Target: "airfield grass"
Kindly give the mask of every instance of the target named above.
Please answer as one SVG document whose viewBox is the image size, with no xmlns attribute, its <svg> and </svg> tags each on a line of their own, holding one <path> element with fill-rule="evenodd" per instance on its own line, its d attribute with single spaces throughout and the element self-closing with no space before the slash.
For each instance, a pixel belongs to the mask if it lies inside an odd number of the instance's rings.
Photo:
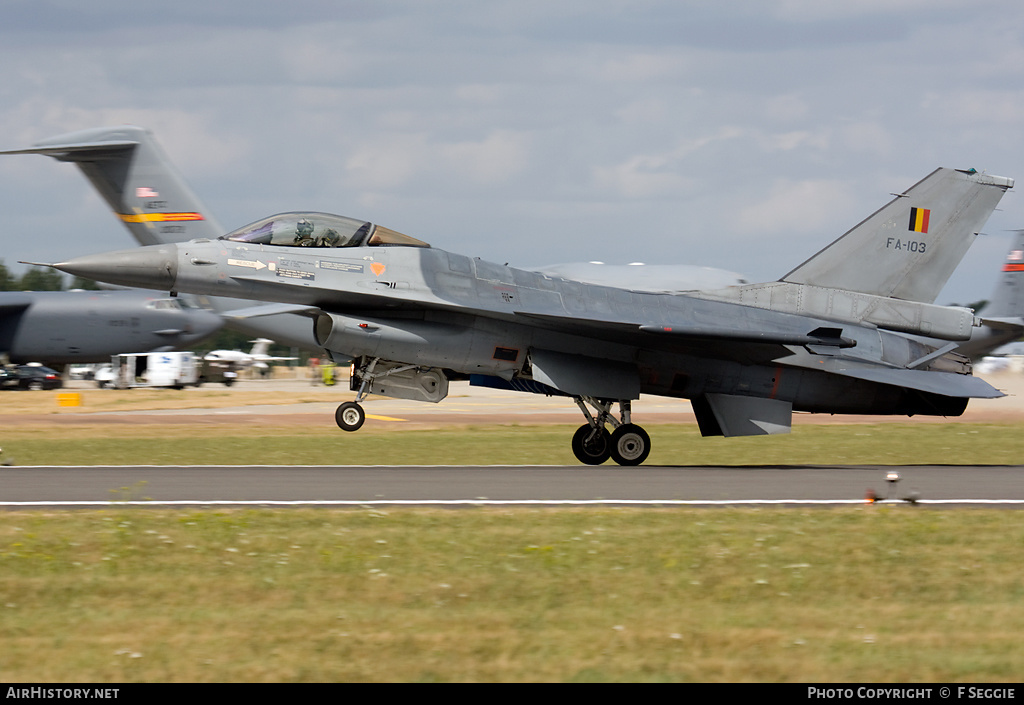
<svg viewBox="0 0 1024 705">
<path fill-rule="evenodd" d="M 951 511 L 876 505 L 843 509 L 622 509 L 186 510 L 119 508 L 102 511 L 0 514 L 0 678 L 8 682 L 553 681 L 970 682 L 1018 681 L 1024 665 L 1024 576 L 1018 568 L 1024 549 L 1024 525 L 1015 511 Z"/>
<path fill-rule="evenodd" d="M 330 423 L 309 427 L 290 425 L 284 416 L 279 424 L 263 426 L 112 425 L 12 426 L 2 430 L 2 460 L 19 465 L 224 464 L 356 465 L 393 464 L 432 465 L 578 464 L 567 442 L 576 426 L 562 425 L 520 426 L 515 425 L 455 426 L 410 430 L 368 425 L 355 434 L 343 433 Z M 791 434 L 770 437 L 702 438 L 691 425 L 648 425 L 653 449 L 646 465 L 806 465 L 925 464 L 1016 465 L 1024 461 L 1024 438 L 1017 423 L 892 423 L 841 425 L 796 425 Z"/>
</svg>

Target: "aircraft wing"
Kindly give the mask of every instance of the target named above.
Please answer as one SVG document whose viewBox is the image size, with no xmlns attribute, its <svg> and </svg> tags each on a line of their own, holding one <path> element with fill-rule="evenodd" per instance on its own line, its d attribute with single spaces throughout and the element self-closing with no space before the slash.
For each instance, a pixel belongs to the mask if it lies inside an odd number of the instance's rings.
<svg viewBox="0 0 1024 705">
<path fill-rule="evenodd" d="M 264 304 L 221 312 L 225 318 L 236 320 L 260 317 L 288 313 L 292 313 L 314 317 L 322 311 L 319 307 L 306 305 L 276 303 L 278 304 Z"/>
</svg>

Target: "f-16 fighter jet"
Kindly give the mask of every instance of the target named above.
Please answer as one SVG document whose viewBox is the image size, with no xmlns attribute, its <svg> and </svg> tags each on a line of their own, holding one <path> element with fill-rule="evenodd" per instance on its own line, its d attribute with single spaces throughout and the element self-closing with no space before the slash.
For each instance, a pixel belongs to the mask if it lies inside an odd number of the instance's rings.
<svg viewBox="0 0 1024 705">
<path fill-rule="evenodd" d="M 370 393 L 439 403 L 447 395 L 450 380 L 570 398 L 587 419 L 572 437 L 573 454 L 583 463 L 642 464 L 651 450 L 650 436 L 632 420 L 631 405 L 642 393 L 690 399 L 702 435 L 746 436 L 789 432 L 793 411 L 839 414 L 961 415 L 970 398 L 997 398 L 1003 394 L 972 374 L 969 359 L 954 351 L 981 322 L 971 309 L 933 305 L 935 298 L 1013 180 L 970 170 L 939 168 L 777 281 L 679 293 L 658 293 L 597 284 L 491 263 L 435 248 L 418 239 L 363 220 L 310 211 L 269 216 L 218 238 L 156 245 L 72 259 L 52 266 L 71 274 L 122 285 L 277 303 L 254 306 L 263 315 L 286 313 L 306 315 L 317 343 L 338 359 L 354 359 L 351 384 L 357 398 L 338 407 L 335 420 L 345 430 L 357 430 L 366 419 L 361 403 Z"/>
</svg>

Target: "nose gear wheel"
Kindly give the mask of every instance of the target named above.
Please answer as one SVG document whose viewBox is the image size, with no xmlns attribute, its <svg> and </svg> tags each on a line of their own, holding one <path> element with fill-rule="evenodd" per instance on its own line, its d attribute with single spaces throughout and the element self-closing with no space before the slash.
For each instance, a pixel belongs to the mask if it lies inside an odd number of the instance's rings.
<svg viewBox="0 0 1024 705">
<path fill-rule="evenodd" d="M 351 432 L 358 430 L 363 424 L 365 420 L 365 413 L 360 404 L 353 402 L 345 402 L 338 407 L 335 414 L 335 419 L 338 426 L 343 430 Z"/>
</svg>

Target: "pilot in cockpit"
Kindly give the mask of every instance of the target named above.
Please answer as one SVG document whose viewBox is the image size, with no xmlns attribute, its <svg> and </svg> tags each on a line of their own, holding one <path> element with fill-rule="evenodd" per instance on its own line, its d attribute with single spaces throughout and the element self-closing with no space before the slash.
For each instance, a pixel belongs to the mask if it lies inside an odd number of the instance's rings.
<svg viewBox="0 0 1024 705">
<path fill-rule="evenodd" d="M 304 218 L 297 221 L 294 243 L 299 246 L 313 246 L 316 244 L 313 237 L 314 225 L 308 220 Z"/>
</svg>

